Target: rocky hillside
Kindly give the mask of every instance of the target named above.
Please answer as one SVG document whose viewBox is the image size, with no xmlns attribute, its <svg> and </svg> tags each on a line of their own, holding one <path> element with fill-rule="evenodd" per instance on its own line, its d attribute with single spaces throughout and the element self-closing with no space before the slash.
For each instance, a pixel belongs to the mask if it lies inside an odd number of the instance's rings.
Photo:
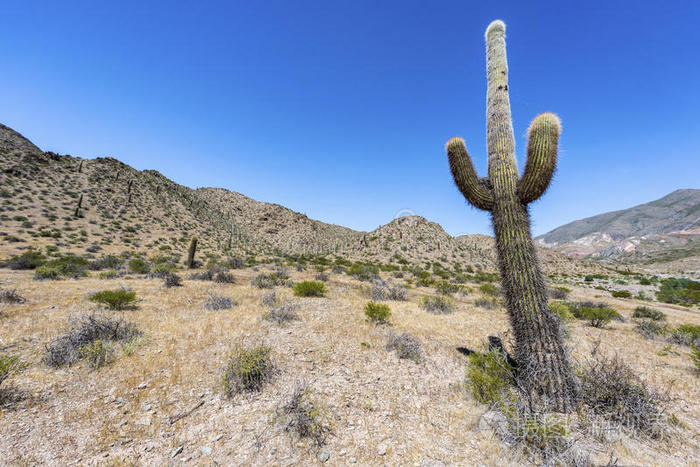
<svg viewBox="0 0 700 467">
<path fill-rule="evenodd" d="M 567 224 L 537 238 L 540 244 L 574 257 L 591 257 L 652 262 L 663 260 L 670 261 L 697 255 L 700 238 L 700 189 L 681 189 L 673 192 L 657 200 L 627 209 L 598 215 Z"/>
<path fill-rule="evenodd" d="M 469 235 L 452 238 L 437 224 L 417 216 L 399 218 L 371 232 L 362 232 L 317 221 L 279 205 L 256 201 L 241 194 L 218 188 L 193 189 L 177 184 L 154 170 L 139 171 L 113 158 L 86 159 L 42 151 L 16 131 L 0 125 L 0 259 L 31 248 L 80 254 L 115 254 L 129 251 L 143 255 L 164 254 L 182 258 L 193 234 L 200 238 L 199 251 L 203 258 L 229 255 L 332 254 L 354 259 L 387 263 L 420 264 L 438 261 L 446 266 L 457 263 L 495 269 L 495 257 L 492 238 L 484 235 Z M 565 270 L 570 271 L 588 267 L 544 248 L 541 252 L 547 271 Z"/>
</svg>

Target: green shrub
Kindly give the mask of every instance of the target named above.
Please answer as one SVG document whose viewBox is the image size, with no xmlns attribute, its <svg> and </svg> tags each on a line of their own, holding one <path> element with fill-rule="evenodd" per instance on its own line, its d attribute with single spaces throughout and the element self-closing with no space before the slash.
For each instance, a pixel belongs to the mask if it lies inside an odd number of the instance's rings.
<svg viewBox="0 0 700 467">
<path fill-rule="evenodd" d="M 34 279 L 37 280 L 57 280 L 61 279 L 61 273 L 59 269 L 54 266 L 44 265 L 36 268 L 35 270 Z"/>
<path fill-rule="evenodd" d="M 425 311 L 434 314 L 446 314 L 454 312 L 452 301 L 445 297 L 441 296 L 423 296 L 421 300 L 423 307 Z"/>
<path fill-rule="evenodd" d="M 13 256 L 5 263 L 6 267 L 15 270 L 28 270 L 35 269 L 43 264 L 46 259 L 40 252 L 33 250 L 29 250 L 21 254 Z"/>
<path fill-rule="evenodd" d="M 129 261 L 128 267 L 130 272 L 137 274 L 146 274 L 150 272 L 150 264 L 146 261 L 142 259 L 138 258 L 134 258 Z"/>
<path fill-rule="evenodd" d="M 700 373 L 700 346 L 693 346 L 691 350 L 690 356 L 691 360 L 695 366 L 696 371 L 699 375 Z"/>
<path fill-rule="evenodd" d="M 447 295 L 448 296 L 463 290 L 463 286 L 445 281 L 435 282 L 435 289 L 436 293 L 443 295 Z"/>
<path fill-rule="evenodd" d="M 588 307 L 582 307 L 581 312 L 581 319 L 589 321 L 590 325 L 597 328 L 604 328 L 611 320 L 621 318 L 621 315 L 616 311 L 610 308 Z"/>
<path fill-rule="evenodd" d="M 656 292 L 657 300 L 668 303 L 677 303 L 683 305 L 687 305 L 700 304 L 700 282 L 695 281 L 688 279 L 684 279 L 669 278 L 661 281 L 660 289 Z"/>
<path fill-rule="evenodd" d="M 559 301 L 550 301 L 548 304 L 548 308 L 549 312 L 559 317 L 562 322 L 570 322 L 574 321 L 575 317 L 571 311 L 566 303 Z"/>
<path fill-rule="evenodd" d="M 98 274 L 98 278 L 103 280 L 112 279 L 119 277 L 120 275 L 118 271 L 112 269 L 110 270 L 100 271 Z"/>
<path fill-rule="evenodd" d="M 108 306 L 111 310 L 122 310 L 133 307 L 136 300 L 136 292 L 121 288 L 114 290 L 105 290 L 95 293 L 89 297 L 89 300 L 97 303 L 101 303 Z"/>
<path fill-rule="evenodd" d="M 513 367 L 506 362 L 504 355 L 500 352 L 490 352 L 482 353 L 474 352 L 468 355 L 468 364 L 466 372 L 466 383 L 468 388 L 476 400 L 482 403 L 490 405 L 500 400 L 506 391 L 514 385 L 515 381 Z"/>
<path fill-rule="evenodd" d="M 298 283 L 293 286 L 294 295 L 301 297 L 322 297 L 326 294 L 327 290 L 325 284 L 319 281 L 304 281 Z"/>
<path fill-rule="evenodd" d="M 173 274 L 176 269 L 177 269 L 176 265 L 170 262 L 160 262 L 154 266 L 152 271 L 152 275 L 156 277 L 166 278 L 169 274 Z"/>
<path fill-rule="evenodd" d="M 641 318 L 650 319 L 654 321 L 662 321 L 666 320 L 666 314 L 658 310 L 649 307 L 643 306 L 639 306 L 635 308 L 632 317 L 635 318 Z"/>
<path fill-rule="evenodd" d="M 618 298 L 629 298 L 632 296 L 631 292 L 624 290 L 612 290 L 611 293 L 613 297 Z"/>
<path fill-rule="evenodd" d="M 36 268 L 34 276 L 35 280 L 57 280 L 63 278 L 71 278 L 75 279 L 87 276 L 87 268 L 89 263 L 86 259 L 75 256 L 65 256 L 48 262 L 43 265 Z"/>
<path fill-rule="evenodd" d="M 0 386 L 12 373 L 18 366 L 18 357 L 10 355 L 0 355 Z"/>
<path fill-rule="evenodd" d="M 240 347 L 234 350 L 233 354 L 229 358 L 222 380 L 224 394 L 229 398 L 239 393 L 246 392 L 255 392 L 260 391 L 265 383 L 272 379 L 276 372 L 276 368 L 272 361 L 270 348 L 262 345 L 247 349 Z"/>
<path fill-rule="evenodd" d="M 376 324 L 383 324 L 387 323 L 390 316 L 391 316 L 391 312 L 388 305 L 374 302 L 370 301 L 365 305 L 364 312 L 368 320 Z"/>
<path fill-rule="evenodd" d="M 673 330 L 670 336 L 670 340 L 678 344 L 691 346 L 692 345 L 700 346 L 700 325 L 684 324 Z"/>
</svg>

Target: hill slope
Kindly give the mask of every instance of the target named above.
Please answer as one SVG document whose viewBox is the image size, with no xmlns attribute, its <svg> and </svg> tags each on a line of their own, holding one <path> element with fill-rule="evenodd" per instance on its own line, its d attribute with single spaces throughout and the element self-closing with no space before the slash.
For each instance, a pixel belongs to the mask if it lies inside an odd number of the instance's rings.
<svg viewBox="0 0 700 467">
<path fill-rule="evenodd" d="M 80 254 L 115 254 L 127 251 L 148 256 L 157 253 L 182 257 L 193 234 L 200 238 L 200 258 L 234 255 L 281 254 L 335 254 L 358 260 L 419 264 L 442 262 L 445 266 L 456 263 L 495 269 L 495 255 L 492 238 L 484 235 L 469 235 L 453 238 L 437 224 L 417 216 L 399 218 L 370 232 L 362 232 L 318 221 L 279 205 L 257 201 L 238 193 L 218 188 L 193 189 L 177 184 L 154 170 L 139 171 L 113 158 L 85 159 L 42 151 L 16 131 L 0 125 L 0 258 L 16 254 L 28 248 L 49 249 Z M 557 253 L 545 249 L 541 252 L 546 270 L 576 270 L 587 267 Z"/>
<path fill-rule="evenodd" d="M 637 261 L 659 259 L 673 260 L 697 255 L 697 244 L 700 237 L 700 189 L 681 189 L 673 192 L 657 200 L 627 209 L 602 214 L 573 222 L 557 228 L 537 238 L 538 243 L 575 257 L 587 256 Z"/>
</svg>

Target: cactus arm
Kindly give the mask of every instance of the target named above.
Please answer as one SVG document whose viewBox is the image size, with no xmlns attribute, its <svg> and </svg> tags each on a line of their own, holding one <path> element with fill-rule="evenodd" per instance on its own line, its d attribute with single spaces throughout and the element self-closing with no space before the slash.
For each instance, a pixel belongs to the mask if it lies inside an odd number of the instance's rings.
<svg viewBox="0 0 700 467">
<path fill-rule="evenodd" d="M 450 167 L 455 183 L 468 202 L 479 209 L 490 211 L 493 207 L 493 195 L 488 185 L 487 180 L 478 178 L 467 150 L 464 141 L 460 138 L 456 137 L 449 140 L 446 146 Z"/>
<path fill-rule="evenodd" d="M 522 202 L 526 204 L 536 200 L 545 192 L 549 185 L 557 163 L 557 156 L 558 140 L 561 129 L 561 125 L 557 116 L 551 113 L 542 113 L 532 121 L 528 131 L 527 161 L 523 175 L 518 183 L 518 194 Z"/>
</svg>

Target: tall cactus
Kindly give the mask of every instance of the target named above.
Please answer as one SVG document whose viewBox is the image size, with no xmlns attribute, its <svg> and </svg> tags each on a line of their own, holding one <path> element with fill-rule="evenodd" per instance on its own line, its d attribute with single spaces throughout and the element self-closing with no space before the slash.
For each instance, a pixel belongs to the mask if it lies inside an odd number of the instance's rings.
<svg viewBox="0 0 700 467">
<path fill-rule="evenodd" d="M 450 139 L 446 146 L 450 166 L 456 185 L 467 200 L 476 207 L 491 213 L 503 290 L 512 327 L 514 331 L 519 384 L 532 407 L 546 405 L 552 410 L 566 412 L 573 409 L 577 395 L 577 384 L 561 337 L 558 319 L 548 312 L 546 288 L 532 239 L 527 204 L 539 198 L 549 185 L 556 163 L 560 123 L 556 115 L 544 112 L 533 120 L 528 131 L 527 160 L 523 175 L 519 176 L 514 154 L 514 140 L 508 90 L 508 72 L 505 42 L 505 24 L 497 19 L 489 25 L 486 32 L 487 72 L 487 123 L 488 177 L 482 179 L 477 176 L 463 140 L 459 138 Z"/>
<path fill-rule="evenodd" d="M 195 264 L 195 255 L 198 241 L 198 237 L 197 236 L 193 236 L 190 243 L 188 252 L 187 263 L 187 267 L 190 268 L 194 268 Z"/>
</svg>

